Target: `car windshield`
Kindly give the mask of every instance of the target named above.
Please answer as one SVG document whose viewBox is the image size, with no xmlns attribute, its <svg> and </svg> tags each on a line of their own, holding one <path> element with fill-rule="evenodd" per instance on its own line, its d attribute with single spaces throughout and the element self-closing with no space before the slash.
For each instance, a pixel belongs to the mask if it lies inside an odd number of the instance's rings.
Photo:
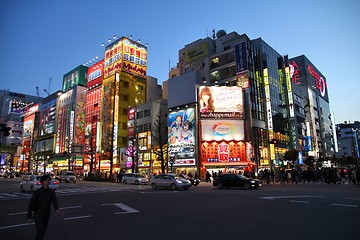
<svg viewBox="0 0 360 240">
<path fill-rule="evenodd" d="M 71 176 L 76 175 L 72 172 L 66 172 L 66 175 L 70 175 Z"/>
<path fill-rule="evenodd" d="M 134 177 L 139 178 L 143 178 L 144 176 L 140 174 L 135 174 Z"/>
</svg>

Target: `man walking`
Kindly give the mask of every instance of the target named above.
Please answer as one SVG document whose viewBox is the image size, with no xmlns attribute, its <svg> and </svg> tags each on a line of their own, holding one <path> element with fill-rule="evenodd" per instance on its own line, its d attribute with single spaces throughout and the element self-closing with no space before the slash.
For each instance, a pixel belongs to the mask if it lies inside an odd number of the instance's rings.
<svg viewBox="0 0 360 240">
<path fill-rule="evenodd" d="M 34 216 L 37 234 L 35 240 L 40 240 L 44 239 L 45 231 L 46 231 L 51 211 L 51 203 L 52 203 L 57 213 L 60 213 L 58 202 L 56 196 L 55 191 L 49 187 L 51 179 L 50 175 L 43 175 L 40 180 L 42 187 L 35 191 L 29 203 L 27 211 L 27 219 L 30 224 L 32 220 L 32 212 L 35 212 Z"/>
</svg>

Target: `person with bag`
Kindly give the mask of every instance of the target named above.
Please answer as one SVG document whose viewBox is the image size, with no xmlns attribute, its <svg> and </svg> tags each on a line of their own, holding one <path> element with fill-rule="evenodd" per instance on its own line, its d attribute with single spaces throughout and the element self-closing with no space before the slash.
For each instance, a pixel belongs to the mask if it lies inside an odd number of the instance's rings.
<svg viewBox="0 0 360 240">
<path fill-rule="evenodd" d="M 52 203 L 57 213 L 60 214 L 60 212 L 56 195 L 55 190 L 50 188 L 49 186 L 51 179 L 50 175 L 43 175 L 40 180 L 42 187 L 36 190 L 33 195 L 29 203 L 27 211 L 27 215 L 28 223 L 32 222 L 33 216 L 35 220 L 36 230 L 36 235 L 35 240 L 40 240 L 44 239 L 45 232 L 47 228 L 50 216 L 51 210 L 51 203 Z M 33 215 L 34 211 L 34 217 Z"/>
</svg>

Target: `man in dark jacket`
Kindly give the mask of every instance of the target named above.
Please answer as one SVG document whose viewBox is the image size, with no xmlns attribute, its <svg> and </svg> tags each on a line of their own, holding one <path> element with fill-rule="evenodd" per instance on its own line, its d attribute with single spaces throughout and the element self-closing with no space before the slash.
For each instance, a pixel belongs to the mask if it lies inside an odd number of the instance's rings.
<svg viewBox="0 0 360 240">
<path fill-rule="evenodd" d="M 41 177 L 40 183 L 42 183 L 42 187 L 35 191 L 29 203 L 27 211 L 27 219 L 30 224 L 32 220 L 32 212 L 35 212 L 34 216 L 37 234 L 35 240 L 44 239 L 45 232 L 47 228 L 48 223 L 51 211 L 51 203 L 52 203 L 57 213 L 60 213 L 58 202 L 56 196 L 55 191 L 49 187 L 51 179 L 50 175 L 45 175 Z"/>
</svg>

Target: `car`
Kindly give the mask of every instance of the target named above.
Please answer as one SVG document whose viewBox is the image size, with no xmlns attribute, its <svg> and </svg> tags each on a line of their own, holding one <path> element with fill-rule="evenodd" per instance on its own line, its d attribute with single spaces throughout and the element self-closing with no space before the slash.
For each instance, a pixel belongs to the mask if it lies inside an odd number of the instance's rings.
<svg viewBox="0 0 360 240">
<path fill-rule="evenodd" d="M 122 183 L 127 184 L 127 183 L 139 185 L 140 184 L 148 184 L 149 181 L 148 178 L 145 177 L 138 173 L 125 173 L 122 177 Z"/>
<path fill-rule="evenodd" d="M 175 174 L 160 174 L 153 176 L 150 180 L 150 184 L 153 189 L 155 189 L 159 188 L 159 187 L 173 190 L 180 189 L 186 190 L 190 188 L 192 183 L 188 180 Z"/>
<path fill-rule="evenodd" d="M 29 179 L 25 180 L 20 183 L 20 188 L 21 192 L 29 192 L 33 193 L 36 190 L 42 187 L 40 180 L 43 175 L 31 175 Z M 58 189 L 59 187 L 59 181 L 54 179 L 53 178 L 50 182 L 50 183 L 49 187 L 53 189 Z"/>
<path fill-rule="evenodd" d="M 60 182 L 65 181 L 67 183 L 71 182 L 76 183 L 76 176 L 74 172 L 72 171 L 62 171 L 59 176 Z"/>
<path fill-rule="evenodd" d="M 32 172 L 26 172 L 22 174 L 22 180 L 25 181 L 29 179 L 30 177 L 34 175 Z"/>
<path fill-rule="evenodd" d="M 259 180 L 246 177 L 240 174 L 227 173 L 219 175 L 215 178 L 212 185 L 220 189 L 225 187 L 229 188 L 234 187 L 238 187 L 248 189 L 255 189 L 261 187 L 261 184 Z"/>
<path fill-rule="evenodd" d="M 200 179 L 196 178 L 193 178 L 188 176 L 184 174 L 178 174 L 179 176 L 184 178 L 190 181 L 192 185 L 196 186 L 200 184 L 201 180 L 200 182 Z"/>
</svg>

